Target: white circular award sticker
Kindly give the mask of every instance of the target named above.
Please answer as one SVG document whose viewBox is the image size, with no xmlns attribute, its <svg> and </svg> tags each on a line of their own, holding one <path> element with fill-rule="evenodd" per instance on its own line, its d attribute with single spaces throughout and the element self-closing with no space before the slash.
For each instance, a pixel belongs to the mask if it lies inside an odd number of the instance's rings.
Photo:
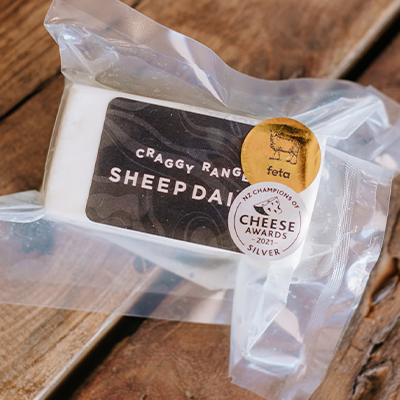
<svg viewBox="0 0 400 400">
<path fill-rule="evenodd" d="M 305 238 L 305 228 L 303 224 L 307 210 L 299 194 L 290 188 L 282 184 L 274 182 L 260 182 L 246 188 L 237 196 L 231 206 L 228 219 L 229 231 L 234 242 L 243 253 L 267 261 L 283 259 L 297 250 Z"/>
</svg>

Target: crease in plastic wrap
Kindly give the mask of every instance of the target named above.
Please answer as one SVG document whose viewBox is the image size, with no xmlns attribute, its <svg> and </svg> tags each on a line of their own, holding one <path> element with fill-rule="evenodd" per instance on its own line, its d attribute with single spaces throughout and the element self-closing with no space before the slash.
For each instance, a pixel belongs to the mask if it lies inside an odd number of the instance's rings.
<svg viewBox="0 0 400 400">
<path fill-rule="evenodd" d="M 307 399 L 320 383 L 349 320 L 357 307 L 371 271 L 379 256 L 385 230 L 393 171 L 398 171 L 400 106 L 376 90 L 345 81 L 304 79 L 275 82 L 248 77 L 230 68 L 214 53 L 200 43 L 162 26 L 116 0 L 54 0 L 44 24 L 59 46 L 66 84 L 50 147 L 42 189 L 0 197 L 0 302 L 96 311 L 185 321 L 231 325 L 230 375 L 235 383 L 271 400 Z M 301 194 L 309 215 L 305 242 L 290 257 L 274 262 L 262 262 L 240 253 L 114 227 L 89 221 L 84 213 L 104 119 L 110 103 L 115 100 L 114 114 L 123 113 L 127 100 L 184 113 L 203 115 L 228 122 L 236 134 L 230 142 L 233 151 L 240 154 L 240 126 L 254 126 L 268 118 L 289 117 L 306 125 L 316 135 L 322 154 L 321 168 L 313 184 Z M 207 129 L 209 141 L 219 142 L 219 129 Z"/>
</svg>

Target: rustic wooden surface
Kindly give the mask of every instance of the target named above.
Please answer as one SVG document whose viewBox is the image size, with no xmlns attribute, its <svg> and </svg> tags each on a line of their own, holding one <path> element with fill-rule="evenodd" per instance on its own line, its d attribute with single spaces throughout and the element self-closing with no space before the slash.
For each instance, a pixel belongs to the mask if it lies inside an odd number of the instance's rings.
<svg viewBox="0 0 400 400">
<path fill-rule="evenodd" d="M 329 77 L 336 78 L 344 75 L 365 52 L 381 33 L 393 20 L 400 8 L 400 0 L 310 0 L 306 1 L 290 0 L 281 1 L 267 0 L 232 0 L 228 1 L 203 0 L 197 1 L 175 0 L 141 0 L 135 8 L 160 23 L 198 40 L 215 51 L 222 59 L 234 68 L 250 75 L 266 79 L 285 79 L 299 77 Z"/>
<path fill-rule="evenodd" d="M 324 0 L 275 2 L 271 0 L 226 1 L 220 0 L 179 1 L 141 0 L 136 6 L 139 11 L 172 28 L 189 35 L 209 46 L 234 68 L 258 77 L 271 79 L 303 76 L 338 77 L 353 67 L 371 45 L 393 21 L 400 7 L 400 2 L 391 0 L 362 1 Z M 97 357 L 55 393 L 53 398 L 97 399 L 255 399 L 259 397 L 230 384 L 227 374 L 230 328 L 158 321 L 145 321 L 136 332 L 140 320 L 132 318 L 124 321 L 130 328 L 124 340 L 109 334 L 107 340 L 116 345 L 102 363 Z M 50 0 L 5 0 L 0 15 L 0 81 L 1 85 L 0 108 L 0 195 L 40 187 L 48 143 L 62 90 L 62 84 L 57 47 L 41 25 Z M 0 399 L 44 399 L 113 327 L 118 319 L 101 314 L 0 305 Z M 362 304 L 337 353 L 327 377 L 312 399 L 357 399 L 395 400 L 399 382 L 398 363 L 399 318 L 400 314 L 397 261 L 400 251 L 396 239 L 398 228 L 388 230 L 386 256 L 375 270 Z M 400 101 L 400 38 L 397 38 L 360 78 L 360 83 L 373 85 Z M 390 220 L 393 226 L 397 218 L 398 211 L 393 201 Z M 86 380 L 75 390 L 76 386 L 86 375 Z"/>
</svg>

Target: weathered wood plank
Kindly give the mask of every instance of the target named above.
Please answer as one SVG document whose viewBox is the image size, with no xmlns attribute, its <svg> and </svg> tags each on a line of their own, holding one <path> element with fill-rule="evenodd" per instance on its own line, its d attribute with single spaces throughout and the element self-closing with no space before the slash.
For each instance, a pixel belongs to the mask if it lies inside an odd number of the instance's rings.
<svg viewBox="0 0 400 400">
<path fill-rule="evenodd" d="M 385 50 L 374 62 L 372 66 L 363 73 L 358 82 L 364 85 L 370 85 L 374 86 L 393 99 L 398 102 L 400 102 L 400 75 L 398 67 L 400 63 L 400 37 L 397 36 L 388 46 Z"/>
<path fill-rule="evenodd" d="M 229 340 L 229 331 L 227 327 L 152 321 L 146 321 L 137 332 L 118 344 L 104 363 L 98 367 L 74 395 L 74 400 L 87 400 L 109 398 L 113 396 L 121 400 L 136 398 L 148 398 L 153 400 L 171 398 L 231 398 L 254 399 L 258 397 L 239 388 L 233 389 L 226 374 L 229 346 L 221 342 Z M 398 242 L 398 237 L 392 236 L 399 211 L 400 190 L 398 184 L 394 188 L 389 224 L 383 254 L 373 273 L 361 305 L 343 339 L 326 377 L 312 399 L 317 400 L 395 400 L 399 387 L 398 351 L 400 306 L 397 263 L 388 252 L 389 240 Z M 203 3 L 194 4 L 193 10 L 179 8 L 180 2 L 174 2 L 166 17 L 152 8 L 149 15 L 161 22 L 189 34 L 212 47 L 226 60 L 237 67 L 258 76 L 271 73 L 255 69 L 261 68 L 256 59 L 257 44 L 253 46 L 248 43 L 248 51 L 234 59 L 229 49 L 234 40 L 230 30 L 212 21 L 225 14 L 220 12 L 219 5 L 208 3 L 207 17 Z M 400 73 L 396 67 L 400 46 L 400 37 L 395 41 L 359 81 L 364 84 L 372 84 L 400 101 Z M 307 64 L 304 70 L 319 76 L 327 76 L 346 70 L 340 62 L 332 65 L 332 70 L 326 74 L 323 68 L 328 68 L 324 55 L 332 62 L 331 54 L 339 54 L 339 49 L 327 56 L 324 52 L 316 73 L 313 64 Z M 281 68 L 293 71 L 290 61 L 286 64 L 287 59 L 280 58 Z M 139 5 L 142 11 L 146 11 L 146 0 Z M 231 28 L 236 24 L 230 25 L 231 15 L 224 20 Z M 354 17 L 352 13 L 346 17 L 347 22 Z M 209 31 L 213 29 L 218 29 L 218 35 Z M 286 32 L 283 26 L 279 32 Z M 306 49 L 304 59 L 308 58 Z"/>
<path fill-rule="evenodd" d="M 0 15 L 0 57 L 0 85 L 2 92 L 0 99 L 0 117 L 12 109 L 26 97 L 36 90 L 45 82 L 60 71 L 60 64 L 58 50 L 53 40 L 43 27 L 44 18 L 51 3 L 51 0 L 32 0 L 28 1 L 18 0 L 13 1 L 8 0 L 2 4 L 2 11 Z"/>
<path fill-rule="evenodd" d="M 15 107 L 28 96 L 37 91 L 50 79 L 60 73 L 60 59 L 58 49 L 53 40 L 44 28 L 43 23 L 46 14 L 52 0 L 6 0 L 1 3 L 0 22 L 0 85 L 1 89 L 0 104 L 0 118 Z M 121 0 L 131 6 L 135 4 L 135 0 Z"/>
<path fill-rule="evenodd" d="M 0 193 L 3 195 L 31 189 L 36 189 L 40 187 L 43 177 L 45 163 L 52 131 L 64 85 L 64 79 L 60 74 L 50 82 L 46 88 L 38 93 L 32 100 L 28 101 L 20 108 L 6 118 L 0 121 L 0 150 L 1 158 L 0 181 Z"/>
<path fill-rule="evenodd" d="M 1 305 L 0 310 L 1 323 L 0 328 L 0 399 L 24 399 L 43 398 L 68 374 L 70 369 L 77 365 L 81 360 L 115 324 L 116 317 L 102 314 L 10 305 Z"/>
<path fill-rule="evenodd" d="M 250 75 L 265 79 L 285 79 L 293 77 L 329 77 L 336 78 L 344 75 L 365 52 L 393 19 L 400 10 L 400 0 L 334 0 L 310 0 L 305 2 L 290 0 L 284 2 L 252 0 L 237 0 L 225 1 L 205 0 L 188 2 L 184 0 L 142 0 L 137 9 L 160 23 L 198 40 L 215 51 L 226 62 L 232 67 Z"/>
<path fill-rule="evenodd" d="M 84 399 L 97 400 L 114 398 L 120 400 L 142 399 L 157 400 L 181 399 L 258 400 L 262 398 L 230 383 L 227 373 L 229 358 L 229 327 L 147 320 L 141 326 L 135 335 L 126 338 L 116 346 L 104 364 L 93 375 L 79 393 L 72 396 L 71 400 Z"/>
</svg>

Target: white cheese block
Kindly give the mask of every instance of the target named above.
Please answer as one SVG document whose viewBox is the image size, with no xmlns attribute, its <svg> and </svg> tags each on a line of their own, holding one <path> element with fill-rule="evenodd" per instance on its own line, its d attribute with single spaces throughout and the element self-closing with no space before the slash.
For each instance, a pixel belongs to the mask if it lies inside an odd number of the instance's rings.
<svg viewBox="0 0 400 400">
<path fill-rule="evenodd" d="M 169 243 L 176 247 L 202 252 L 218 253 L 227 251 L 212 247 L 195 244 L 130 230 L 118 228 L 93 222 L 86 216 L 86 208 L 107 109 L 110 101 L 117 97 L 130 99 L 191 112 L 254 125 L 261 121 L 171 102 L 142 97 L 104 89 L 76 84 L 72 84 L 68 91 L 58 123 L 58 127 L 44 186 L 45 206 L 47 214 L 77 224 L 81 224 L 100 231 L 113 232 L 123 235 L 157 243 Z M 318 189 L 321 170 L 314 182 L 300 194 L 311 215 Z M 323 163 L 325 140 L 319 140 Z M 229 252 L 231 256 L 237 257 L 237 253 Z"/>
</svg>

